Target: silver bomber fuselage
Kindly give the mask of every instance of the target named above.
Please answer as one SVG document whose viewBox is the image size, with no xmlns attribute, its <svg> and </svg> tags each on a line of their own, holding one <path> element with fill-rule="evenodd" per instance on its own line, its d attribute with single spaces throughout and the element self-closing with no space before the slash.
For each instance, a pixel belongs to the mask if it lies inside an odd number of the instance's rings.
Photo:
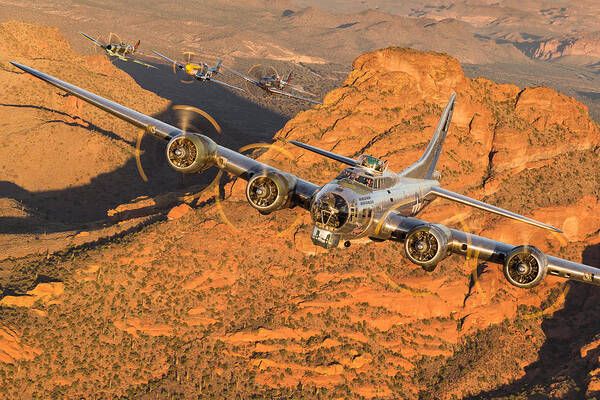
<svg viewBox="0 0 600 400">
<path fill-rule="evenodd" d="M 381 187 L 374 188 L 350 179 L 336 179 L 325 185 L 314 196 L 311 206 L 311 215 L 316 226 L 321 229 L 340 235 L 340 240 L 348 240 L 366 237 L 385 240 L 391 236 L 386 222 L 391 214 L 397 214 L 405 216 L 415 216 L 428 204 L 434 199 L 429 195 L 431 188 L 440 186 L 439 181 L 408 178 L 403 178 L 392 172 L 386 171 L 380 175 L 367 177 Z M 334 197 L 339 196 L 345 200 L 346 205 L 342 204 L 340 200 L 330 208 L 328 204 L 319 207 L 322 199 L 327 200 L 328 196 L 334 201 Z M 343 171 L 360 173 L 361 169 L 357 167 L 350 167 Z M 335 219 L 328 218 L 332 213 L 337 214 Z M 340 210 L 332 211 L 337 205 Z"/>
</svg>

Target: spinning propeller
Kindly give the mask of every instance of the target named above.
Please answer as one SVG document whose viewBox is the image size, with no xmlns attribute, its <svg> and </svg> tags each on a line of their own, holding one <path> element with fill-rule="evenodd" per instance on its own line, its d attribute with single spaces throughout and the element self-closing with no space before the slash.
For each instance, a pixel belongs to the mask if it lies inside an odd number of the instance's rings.
<svg viewBox="0 0 600 400">
<path fill-rule="evenodd" d="M 275 78 L 279 77 L 279 76 L 276 70 L 272 65 L 267 67 L 260 64 L 256 64 L 248 70 L 247 75 L 253 79 L 260 82 L 262 78 L 275 76 Z M 249 81 L 245 81 L 246 89 L 251 95 L 253 97 L 257 99 L 266 99 L 270 94 L 268 91 L 261 88 L 255 84 Z"/>
<path fill-rule="evenodd" d="M 177 126 L 185 133 L 199 133 L 211 137 L 222 133 L 222 129 L 215 119 L 203 110 L 189 105 L 175 105 L 172 109 L 174 110 L 177 121 Z M 148 182 L 149 179 L 142 165 L 141 156 L 141 147 L 146 131 L 141 129 L 137 137 L 135 154 L 137 169 L 143 181 Z M 215 179 L 203 192 L 212 186 L 217 179 Z M 181 174 L 183 179 L 184 174 Z"/>
<path fill-rule="evenodd" d="M 260 206 L 266 206 L 276 200 L 279 194 L 279 189 L 276 183 L 270 179 L 263 176 L 269 172 L 264 170 L 255 174 L 255 178 L 250 180 L 247 184 L 246 193 L 249 201 Z M 276 144 L 260 143 L 254 143 L 242 147 L 237 151 L 250 156 L 259 151 L 262 153 L 273 150 L 281 154 L 288 160 L 293 160 L 292 154 L 284 148 Z M 216 203 L 220 216 L 225 223 L 234 233 L 238 233 L 247 228 L 238 227 L 238 222 L 232 220 L 226 215 L 219 192 L 219 185 L 216 185 L 214 190 Z M 277 228 L 275 236 L 283 236 L 289 233 L 301 224 L 303 219 L 308 215 L 300 214 L 293 219 L 289 224 L 285 224 L 283 229 L 279 230 Z M 259 219 L 255 224 L 264 224 L 264 220 Z M 280 214 L 274 212 L 273 217 L 280 218 Z M 222 170 L 219 170 L 218 178 L 222 175 Z"/>
</svg>

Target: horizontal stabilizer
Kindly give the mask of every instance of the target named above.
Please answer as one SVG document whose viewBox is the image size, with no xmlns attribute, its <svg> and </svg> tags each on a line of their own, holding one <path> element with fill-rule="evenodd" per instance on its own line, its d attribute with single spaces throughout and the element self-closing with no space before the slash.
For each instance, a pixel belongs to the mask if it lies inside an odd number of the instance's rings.
<svg viewBox="0 0 600 400">
<path fill-rule="evenodd" d="M 439 187 L 432 187 L 430 193 L 443 198 L 476 208 L 489 212 L 490 212 L 520 221 L 534 226 L 553 231 L 563 233 L 560 229 L 554 227 L 543 223 L 494 206 L 450 191 Z"/>
<path fill-rule="evenodd" d="M 303 143 L 292 140 L 288 142 L 297 146 L 316 153 L 343 163 L 348 165 L 355 166 L 357 165 L 357 161 L 351 158 L 336 154 L 316 147 Z"/>
</svg>

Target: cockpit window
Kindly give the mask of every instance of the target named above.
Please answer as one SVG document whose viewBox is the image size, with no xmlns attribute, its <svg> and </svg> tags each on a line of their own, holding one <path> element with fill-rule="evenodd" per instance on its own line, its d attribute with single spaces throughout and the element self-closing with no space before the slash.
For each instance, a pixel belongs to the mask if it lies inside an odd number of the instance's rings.
<svg viewBox="0 0 600 400">
<path fill-rule="evenodd" d="M 349 216 L 349 209 L 347 201 L 340 195 L 329 192 L 328 193 L 324 193 L 316 198 L 311 208 L 311 215 L 314 221 L 333 228 L 339 228 L 345 224 Z"/>
<path fill-rule="evenodd" d="M 370 188 L 374 187 L 373 186 L 373 178 L 371 178 L 364 176 L 360 175 L 356 177 L 355 181 L 364 185 Z"/>
<path fill-rule="evenodd" d="M 336 180 L 346 180 L 359 183 L 368 187 L 373 188 L 374 179 L 373 178 L 352 170 L 351 169 L 347 169 L 341 172 L 337 177 Z"/>
<path fill-rule="evenodd" d="M 340 180 L 345 179 L 353 180 L 351 177 L 356 174 L 350 170 L 346 169 L 345 169 L 338 175 L 336 179 Z"/>
<path fill-rule="evenodd" d="M 379 159 L 375 157 L 363 154 L 358 157 L 357 162 L 359 166 L 373 170 L 382 173 L 386 167 L 386 163 Z"/>
</svg>

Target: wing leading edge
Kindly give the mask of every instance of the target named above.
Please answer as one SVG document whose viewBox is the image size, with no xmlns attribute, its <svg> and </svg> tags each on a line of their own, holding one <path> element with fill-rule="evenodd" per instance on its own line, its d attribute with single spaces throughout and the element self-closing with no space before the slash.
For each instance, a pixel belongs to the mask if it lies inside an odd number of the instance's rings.
<svg viewBox="0 0 600 400">
<path fill-rule="evenodd" d="M 97 45 L 105 49 L 106 47 L 105 45 L 101 43 L 84 33 L 80 31 L 79 32 L 79 33 L 89 40 L 96 44 Z"/>
<path fill-rule="evenodd" d="M 321 105 L 324 103 L 309 98 L 293 94 L 293 93 L 288 92 L 274 88 L 267 88 L 270 92 L 286 96 L 293 98 L 310 102 Z"/>
<path fill-rule="evenodd" d="M 221 64 L 220 67 L 239 77 L 255 84 L 255 85 L 259 85 L 259 82 L 251 77 L 249 77 L 249 76 L 236 71 L 230 68 L 225 66 L 226 65 Z"/>
<path fill-rule="evenodd" d="M 168 141 L 177 136 L 185 133 L 180 129 L 102 97 L 46 74 L 16 62 L 10 62 L 16 67 L 109 113 L 119 118 L 145 130 L 154 136 L 163 140 Z M 217 167 L 245 180 L 252 178 L 255 174 L 270 171 L 276 171 L 294 178 L 296 185 L 293 191 L 294 204 L 305 208 L 309 207 L 310 198 L 319 189 L 318 185 L 296 177 L 291 174 L 255 160 L 233 150 L 217 145 Z"/>
<path fill-rule="evenodd" d="M 461 195 L 439 187 L 432 187 L 429 192 L 436 196 L 460 203 L 469 206 L 493 213 L 529 224 L 538 227 L 552 231 L 562 233 L 562 230 L 541 222 L 532 219 L 492 205 Z"/>
<path fill-rule="evenodd" d="M 164 55 L 160 53 L 153 50 L 152 52 L 158 56 L 171 63 L 179 68 L 183 70 L 185 70 L 185 66 L 182 64 L 172 59 L 171 59 Z"/>
<path fill-rule="evenodd" d="M 155 66 L 149 64 L 132 57 L 125 57 L 127 60 L 135 63 L 139 64 L 148 68 L 157 69 Z"/>
<path fill-rule="evenodd" d="M 242 88 L 229 84 L 219 80 L 215 79 L 211 77 L 211 78 L 207 79 L 210 81 L 218 84 L 222 86 L 228 87 L 234 89 L 244 92 L 246 91 Z"/>
</svg>

